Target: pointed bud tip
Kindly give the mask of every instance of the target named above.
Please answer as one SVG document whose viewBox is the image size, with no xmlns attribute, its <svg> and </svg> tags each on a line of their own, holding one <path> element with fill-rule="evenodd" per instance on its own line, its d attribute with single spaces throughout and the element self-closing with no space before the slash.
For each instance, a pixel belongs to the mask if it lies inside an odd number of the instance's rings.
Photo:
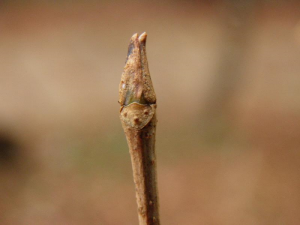
<svg viewBox="0 0 300 225">
<path fill-rule="evenodd" d="M 131 40 L 134 40 L 138 38 L 138 33 L 137 33 L 133 34 L 133 36 L 131 38 Z"/>
<path fill-rule="evenodd" d="M 138 39 L 138 33 L 135 33 L 130 39 L 130 43 L 129 43 L 127 56 L 126 63 L 127 61 L 130 56 L 134 51 L 135 48 L 136 50 L 139 46 L 140 45 Z"/>
<path fill-rule="evenodd" d="M 139 37 L 139 42 L 141 43 L 146 42 L 147 37 L 147 33 L 145 32 L 143 32 Z"/>
</svg>

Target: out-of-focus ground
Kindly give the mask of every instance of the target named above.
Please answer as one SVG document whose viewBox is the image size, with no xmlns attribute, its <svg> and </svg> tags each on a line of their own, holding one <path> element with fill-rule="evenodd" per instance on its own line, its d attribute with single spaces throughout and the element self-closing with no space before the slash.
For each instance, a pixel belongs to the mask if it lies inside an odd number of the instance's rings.
<svg viewBox="0 0 300 225">
<path fill-rule="evenodd" d="M 161 220 L 163 225 L 241 225 L 298 225 L 300 220 L 300 9 L 298 1 L 252 1 L 252 5 L 233 5 L 240 1 L 187 2 L 181 1 L 102 1 L 86 1 L 50 3 L 46 1 L 0 1 L 0 225 L 92 224 L 111 225 L 130 225 L 138 223 L 130 160 L 125 138 L 119 121 L 118 86 L 126 56 L 129 39 L 133 33 L 147 31 L 148 35 L 147 51 L 151 75 L 158 98 L 158 121 L 157 142 L 158 174 Z"/>
</svg>

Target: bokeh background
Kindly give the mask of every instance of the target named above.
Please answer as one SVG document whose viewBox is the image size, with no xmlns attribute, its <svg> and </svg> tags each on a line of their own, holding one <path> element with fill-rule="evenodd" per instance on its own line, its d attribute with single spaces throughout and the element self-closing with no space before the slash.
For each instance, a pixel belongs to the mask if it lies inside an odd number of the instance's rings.
<svg viewBox="0 0 300 225">
<path fill-rule="evenodd" d="M 126 56 L 128 43 L 133 33 L 148 31 L 147 51 L 151 75 L 158 98 L 157 154 L 161 220 L 163 225 L 183 224 L 188 225 L 298 225 L 300 220 L 300 7 L 299 1 L 270 0 L 158 1 L 57 1 L 37 0 L 28 1 L 0 0 L 0 225 L 80 225 L 84 224 L 117 225 L 129 225 L 138 224 L 130 158 L 124 134 L 119 120 L 118 87 Z"/>
</svg>

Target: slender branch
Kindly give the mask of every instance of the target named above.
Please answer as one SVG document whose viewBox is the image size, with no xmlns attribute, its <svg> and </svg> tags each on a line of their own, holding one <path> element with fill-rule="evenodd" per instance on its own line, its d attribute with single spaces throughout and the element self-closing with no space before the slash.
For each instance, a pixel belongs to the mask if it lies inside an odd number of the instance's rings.
<svg viewBox="0 0 300 225">
<path fill-rule="evenodd" d="M 139 225 L 160 225 L 159 212 L 156 170 L 155 139 L 157 118 L 156 120 L 156 97 L 149 72 L 145 46 L 146 42 L 147 34 L 144 33 L 139 36 L 135 33 L 132 37 L 128 49 L 128 53 L 126 62 L 119 87 L 119 101 L 121 105 L 120 113 L 120 117 L 127 140 L 131 157 L 134 181 L 136 189 L 136 196 L 138 208 Z"/>
</svg>

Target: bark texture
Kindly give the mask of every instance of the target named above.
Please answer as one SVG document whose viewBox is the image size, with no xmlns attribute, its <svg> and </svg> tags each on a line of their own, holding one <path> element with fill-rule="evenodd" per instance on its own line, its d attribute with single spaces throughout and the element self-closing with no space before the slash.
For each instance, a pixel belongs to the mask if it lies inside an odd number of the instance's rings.
<svg viewBox="0 0 300 225">
<path fill-rule="evenodd" d="M 119 88 L 119 101 L 121 105 L 120 113 L 120 117 L 127 140 L 131 157 L 138 209 L 139 225 L 159 225 L 159 211 L 156 172 L 155 137 L 157 118 L 156 117 L 156 96 L 153 87 L 148 67 L 145 47 L 147 34 L 144 33 L 139 36 L 137 34 L 133 35 L 130 41 L 127 58 Z"/>
</svg>

